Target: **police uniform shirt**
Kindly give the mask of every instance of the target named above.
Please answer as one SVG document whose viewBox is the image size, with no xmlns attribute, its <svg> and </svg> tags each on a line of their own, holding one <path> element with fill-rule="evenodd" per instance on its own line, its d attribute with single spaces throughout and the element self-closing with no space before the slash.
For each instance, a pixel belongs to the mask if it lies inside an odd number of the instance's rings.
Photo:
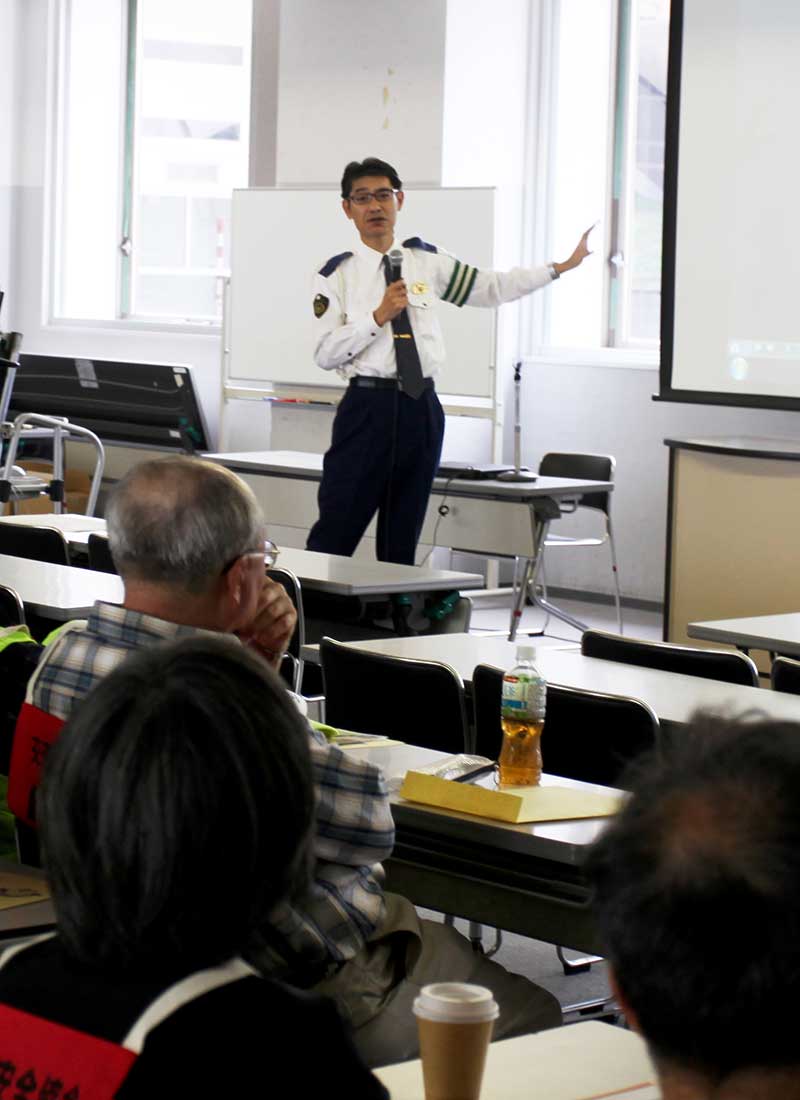
<svg viewBox="0 0 800 1100">
<path fill-rule="evenodd" d="M 324 370 L 337 369 L 346 380 L 354 376 L 393 377 L 397 372 L 392 325 L 378 326 L 372 312 L 381 304 L 386 288 L 382 254 L 359 241 L 353 252 L 346 252 L 327 260 L 314 279 L 315 363 Z M 460 307 L 466 305 L 492 308 L 527 295 L 553 281 L 549 267 L 529 269 L 516 268 L 506 272 L 480 271 L 435 246 L 414 237 L 402 243 L 402 275 L 408 291 L 408 311 L 424 377 L 434 377 L 445 362 L 445 347 L 437 315 L 438 300 Z M 398 247 L 393 243 L 389 251 Z"/>
</svg>

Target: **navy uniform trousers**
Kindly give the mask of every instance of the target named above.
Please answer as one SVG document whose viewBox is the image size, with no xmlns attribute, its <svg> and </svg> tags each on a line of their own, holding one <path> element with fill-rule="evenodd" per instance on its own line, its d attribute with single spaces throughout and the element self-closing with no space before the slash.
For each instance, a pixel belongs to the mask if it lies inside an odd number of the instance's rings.
<svg viewBox="0 0 800 1100">
<path fill-rule="evenodd" d="M 337 410 L 330 447 L 325 456 L 319 495 L 319 518 L 310 531 L 307 549 L 348 556 L 352 555 L 372 517 L 378 512 L 376 555 L 379 560 L 412 565 L 427 506 L 432 481 L 438 467 L 444 431 L 444 414 L 432 384 L 415 401 L 393 385 L 375 387 L 359 385 L 353 380 Z"/>
</svg>

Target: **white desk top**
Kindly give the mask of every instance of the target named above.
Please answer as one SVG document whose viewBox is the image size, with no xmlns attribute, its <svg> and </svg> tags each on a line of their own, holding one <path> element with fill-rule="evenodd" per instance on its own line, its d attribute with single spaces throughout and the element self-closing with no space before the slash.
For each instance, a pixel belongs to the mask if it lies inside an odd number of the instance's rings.
<svg viewBox="0 0 800 1100">
<path fill-rule="evenodd" d="M 735 714 L 756 709 L 777 720 L 800 721 L 800 697 L 675 673 L 638 667 L 584 656 L 574 649 L 539 648 L 536 652 L 535 663 L 549 683 L 641 699 L 650 705 L 663 724 L 685 725 L 697 708 L 718 710 L 723 708 Z M 470 683 L 475 664 L 483 663 L 506 669 L 514 664 L 516 645 L 501 638 L 469 634 L 443 634 L 347 643 L 370 651 L 397 656 L 437 660 L 449 664 L 459 673 L 466 684 Z M 304 647 L 303 656 L 310 660 L 319 660 L 316 647 Z"/>
<path fill-rule="evenodd" d="M 114 575 L 86 569 L 58 565 L 4 555 L 0 555 L 0 582 L 14 589 L 26 607 L 34 613 L 61 621 L 85 617 L 97 599 L 119 604 L 123 598 L 123 587 L 121 579 Z"/>
<path fill-rule="evenodd" d="M 490 1044 L 481 1094 L 482 1100 L 531 1100 L 533 1096 L 554 1100 L 657 1100 L 661 1094 L 656 1082 L 655 1071 L 643 1040 L 632 1032 L 600 1022 L 587 1022 Z M 417 1060 L 375 1070 L 376 1075 L 391 1092 L 392 1100 L 424 1100 L 421 1063 Z"/>
<path fill-rule="evenodd" d="M 482 588 L 485 583 L 482 575 L 456 571 L 441 570 L 338 556 L 292 548 L 282 548 L 276 564 L 293 572 L 304 587 L 344 596 L 363 596 L 430 591 L 446 591 Z M 29 526 L 51 526 L 60 528 L 71 546 L 87 546 L 89 534 L 95 532 L 105 534 L 106 526 L 104 519 L 67 514 L 60 516 L 31 516 L 7 517 L 8 522 L 20 521 Z"/>
<path fill-rule="evenodd" d="M 0 522 L 16 524 L 16 525 L 38 527 L 45 526 L 58 529 L 67 536 L 77 533 L 84 533 L 88 539 L 88 533 L 96 531 L 105 533 L 106 527 L 105 519 L 73 513 L 55 514 L 45 513 L 10 516 L 0 516 Z"/>
<path fill-rule="evenodd" d="M 433 486 L 433 494 L 446 493 L 450 496 L 466 496 L 484 499 L 502 499 L 526 501 L 539 497 L 554 497 L 563 498 L 578 497 L 587 492 L 613 491 L 613 483 L 562 478 L 540 477 L 535 482 L 517 483 L 488 480 L 476 480 L 435 478 Z M 319 480 L 321 476 L 323 455 L 314 453 L 295 451 L 263 451 L 259 452 L 242 452 L 208 453 L 204 457 L 237 471 L 298 478 L 306 480 Z"/>
<path fill-rule="evenodd" d="M 793 656 L 800 656 L 800 612 L 688 623 L 687 630 L 688 636 L 748 648 L 776 651 Z"/>
<path fill-rule="evenodd" d="M 483 588 L 485 583 L 482 575 L 360 559 L 291 548 L 282 548 L 275 566 L 288 569 L 300 579 L 302 586 L 342 595 L 361 596 L 411 592 Z"/>
<path fill-rule="evenodd" d="M 70 546 L 87 548 L 90 533 L 106 533 L 106 523 L 104 519 L 96 517 L 73 513 L 65 513 L 61 515 L 46 513 L 11 516 L 0 517 L 0 522 L 12 523 L 23 526 L 36 527 L 46 526 L 55 528 L 61 531 Z"/>
</svg>

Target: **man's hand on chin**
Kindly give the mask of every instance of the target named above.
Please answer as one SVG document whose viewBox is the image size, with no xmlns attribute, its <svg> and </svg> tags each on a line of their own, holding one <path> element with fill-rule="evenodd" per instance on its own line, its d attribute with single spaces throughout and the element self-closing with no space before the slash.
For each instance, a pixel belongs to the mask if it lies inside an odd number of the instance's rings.
<svg viewBox="0 0 800 1100">
<path fill-rule="evenodd" d="M 297 614 L 293 605 L 283 586 L 265 576 L 263 586 L 252 622 L 236 632 L 242 641 L 261 655 L 275 670 L 279 669 L 282 658 L 287 649 L 296 625 Z"/>
</svg>

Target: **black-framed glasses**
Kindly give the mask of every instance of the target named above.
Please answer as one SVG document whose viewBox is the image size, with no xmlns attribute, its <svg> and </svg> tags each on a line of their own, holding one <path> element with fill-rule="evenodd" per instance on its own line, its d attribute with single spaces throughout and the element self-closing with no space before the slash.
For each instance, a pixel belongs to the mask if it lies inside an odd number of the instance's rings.
<svg viewBox="0 0 800 1100">
<path fill-rule="evenodd" d="M 386 188 L 381 188 L 374 191 L 360 191 L 352 193 L 348 196 L 348 200 L 358 205 L 366 205 L 374 199 L 383 204 L 389 203 L 400 191 L 396 189 Z"/>
<path fill-rule="evenodd" d="M 273 567 L 280 553 L 279 547 L 271 540 L 265 538 L 263 546 L 263 557 L 264 564 L 267 569 Z M 222 571 L 223 575 L 229 572 L 233 565 L 244 556 L 255 555 L 261 556 L 262 552 L 259 548 L 255 550 L 245 551 L 229 561 L 224 567 Z"/>
</svg>

